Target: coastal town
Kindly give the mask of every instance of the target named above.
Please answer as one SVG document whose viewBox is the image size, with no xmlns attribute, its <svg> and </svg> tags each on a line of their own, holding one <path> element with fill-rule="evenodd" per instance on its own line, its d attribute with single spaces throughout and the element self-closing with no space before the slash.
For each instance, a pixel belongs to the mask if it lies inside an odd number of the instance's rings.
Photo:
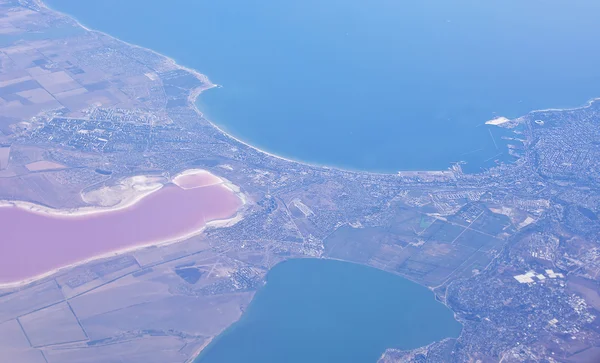
<svg viewBox="0 0 600 363">
<path fill-rule="evenodd" d="M 367 265 L 407 278 L 432 290 L 437 300 L 449 307 L 463 327 L 461 335 L 408 351 L 391 348 L 381 352 L 380 362 L 585 362 L 600 358 L 600 247 L 600 173 L 600 102 L 593 101 L 578 109 L 535 111 L 513 120 L 500 118 L 483 127 L 502 127 L 512 133 L 508 152 L 516 159 L 477 173 L 464 173 L 459 163 L 441 171 L 405 171 L 393 174 L 359 172 L 310 165 L 273 156 L 233 138 L 205 119 L 193 103 L 199 92 L 213 86 L 206 78 L 157 53 L 81 27 L 71 18 L 51 10 L 36 0 L 0 0 L 0 8 L 9 15 L 0 18 L 0 30 L 14 36 L 0 46 L 0 201 L 21 202 L 61 211 L 112 208 L 137 189 L 123 181 L 142 176 L 165 186 L 188 170 L 203 170 L 224 182 L 242 202 L 230 211 L 226 223 L 211 225 L 172 244 L 151 243 L 124 251 L 108 251 L 100 256 L 86 256 L 87 262 L 64 265 L 35 279 L 4 281 L 0 286 L 0 361 L 31 363 L 110 362 L 191 362 L 217 336 L 241 317 L 273 265 L 289 259 L 310 257 L 341 260 Z M 37 38 L 30 30 L 51 35 Z"/>
</svg>

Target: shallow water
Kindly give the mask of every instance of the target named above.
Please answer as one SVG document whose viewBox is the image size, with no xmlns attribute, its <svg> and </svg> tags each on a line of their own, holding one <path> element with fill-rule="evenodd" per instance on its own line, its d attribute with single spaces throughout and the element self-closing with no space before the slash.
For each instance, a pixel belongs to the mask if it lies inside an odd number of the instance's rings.
<svg viewBox="0 0 600 363">
<path fill-rule="evenodd" d="M 129 208 L 119 210 L 80 216 L 54 216 L 30 211 L 14 207 L 0 207 L 0 218 L 2 229 L 2 240 L 0 244 L 0 283 L 20 281 L 64 266 L 114 251 L 155 242 L 165 241 L 184 236 L 201 228 L 210 220 L 229 218 L 234 215 L 241 202 L 237 196 L 222 185 L 216 185 L 191 189 L 183 189 L 173 185 L 169 185 L 151 194 Z"/>
</svg>

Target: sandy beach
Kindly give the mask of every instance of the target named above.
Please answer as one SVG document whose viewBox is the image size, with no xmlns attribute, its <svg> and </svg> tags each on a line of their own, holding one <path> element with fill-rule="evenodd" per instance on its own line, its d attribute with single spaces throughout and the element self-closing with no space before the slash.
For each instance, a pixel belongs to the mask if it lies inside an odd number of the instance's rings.
<svg viewBox="0 0 600 363">
<path fill-rule="evenodd" d="M 91 205 L 85 207 L 70 209 L 56 209 L 29 202 L 22 201 L 0 200 L 0 207 L 16 207 L 33 213 L 54 216 L 72 217 L 81 216 L 88 216 L 103 213 L 113 212 L 131 207 L 136 204 L 149 195 L 161 189 L 165 184 L 157 182 L 156 177 L 150 176 L 136 176 L 122 180 L 115 186 L 105 187 L 86 193 L 81 194 L 82 200 Z"/>
<path fill-rule="evenodd" d="M 120 211 L 134 206 L 147 197 L 160 190 L 165 186 L 166 182 L 162 176 L 134 176 L 123 180 L 116 184 L 91 191 L 81 193 L 82 200 L 92 205 L 84 207 L 71 209 L 57 209 L 29 202 L 14 200 L 0 200 L 0 207 L 13 207 L 37 214 L 55 217 L 72 217 L 93 216 L 99 214 Z M 200 229 L 173 239 L 155 241 L 108 252 L 82 260 L 18 281 L 7 283 L 0 283 L 0 288 L 19 287 L 52 275 L 60 271 L 78 266 L 96 260 L 127 253 L 142 248 L 176 243 L 200 234 L 207 228 L 215 228 L 233 225 L 243 218 L 242 214 L 238 212 L 232 218 L 213 220 L 209 221 Z M 117 39 L 117 40 L 132 47 L 146 50 L 163 58 L 175 69 L 184 70 L 192 74 L 204 84 L 191 91 L 187 101 L 196 113 L 204 118 L 202 113 L 195 104 L 197 98 L 203 91 L 219 86 L 212 83 L 208 77 L 193 69 L 178 64 L 174 59 L 147 48 L 143 47 Z M 212 178 L 210 185 L 219 184 L 233 192 L 241 200 L 242 206 L 248 202 L 246 196 L 240 192 L 240 188 L 224 178 L 217 177 L 207 171 L 198 169 L 191 169 L 182 172 L 171 179 L 172 183 L 179 186 L 183 189 L 189 188 L 189 177 L 200 175 L 207 179 Z M 116 39 L 105 32 L 90 29 L 74 18 L 50 8 L 42 0 L 35 0 L 37 5 L 55 13 L 62 17 L 67 17 L 75 22 L 79 26 L 87 31 L 98 33 L 111 38 Z M 221 130 L 218 126 L 211 122 L 212 126 L 224 135 L 244 145 L 269 156 L 296 163 L 307 164 L 302 162 L 281 157 L 267 152 L 246 143 Z"/>
<path fill-rule="evenodd" d="M 284 157 L 267 151 L 254 146 L 228 133 L 222 129 L 216 124 L 204 116 L 204 115 L 198 108 L 196 104 L 197 99 L 203 91 L 221 86 L 210 81 L 209 77 L 201 73 L 194 69 L 186 67 L 180 64 L 174 59 L 156 51 L 151 49 L 116 38 L 105 32 L 89 28 L 73 17 L 53 9 L 47 5 L 41 0 L 34 0 L 39 6 L 55 13 L 60 16 L 67 17 L 85 30 L 103 35 L 111 38 L 135 48 L 147 51 L 157 55 L 165 59 L 173 68 L 183 70 L 192 74 L 204 84 L 192 90 L 188 97 L 188 104 L 196 113 L 208 122 L 218 131 L 223 135 L 243 145 L 268 156 L 289 162 L 298 164 L 330 169 L 332 166 L 309 163 L 299 160 Z M 392 175 L 394 174 L 366 171 L 354 170 L 335 167 L 335 169 L 352 173 L 360 172 L 361 174 L 372 175 Z"/>
<path fill-rule="evenodd" d="M 207 346 L 211 343 L 214 338 L 215 337 L 210 337 L 202 344 L 186 362 L 187 363 L 193 363 L 196 359 Z"/>
</svg>

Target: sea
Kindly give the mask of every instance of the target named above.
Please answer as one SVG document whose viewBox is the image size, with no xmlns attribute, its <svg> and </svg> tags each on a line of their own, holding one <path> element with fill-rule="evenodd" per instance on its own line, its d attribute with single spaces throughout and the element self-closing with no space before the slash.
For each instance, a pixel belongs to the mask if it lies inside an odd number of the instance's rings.
<svg viewBox="0 0 600 363">
<path fill-rule="evenodd" d="M 268 273 L 266 285 L 257 293 L 240 320 L 213 341 L 197 358 L 196 363 L 249 362 L 274 363 L 329 363 L 376 362 L 387 348 L 414 349 L 448 337 L 458 337 L 462 327 L 454 318 L 450 309 L 434 299 L 433 293 L 424 287 L 400 277 L 374 268 L 347 262 L 319 259 L 295 259 L 278 264 Z"/>
<path fill-rule="evenodd" d="M 460 161 L 465 172 L 478 172 L 503 162 L 512 162 L 506 147 L 513 132 L 484 123 L 499 116 L 515 118 L 537 109 L 577 107 L 600 95 L 600 48 L 595 45 L 600 29 L 598 0 L 302 0 L 104 0 L 100 1 L 48 0 L 50 6 L 73 16 L 85 25 L 161 53 L 208 76 L 218 87 L 202 93 L 196 102 L 208 119 L 243 141 L 277 155 L 314 164 L 357 170 L 392 173 L 402 170 L 443 170 Z M 462 328 L 428 290 L 399 277 L 362 266 L 327 260 L 293 260 L 275 266 L 240 321 L 212 342 L 199 357 L 199 362 L 375 362 L 385 348 L 411 349 L 445 337 L 456 337 Z"/>
<path fill-rule="evenodd" d="M 301 161 L 348 169 L 378 172 L 395 172 L 401 170 L 444 170 L 453 163 L 464 161 L 465 172 L 478 172 L 501 162 L 510 162 L 504 138 L 514 136 L 497 127 L 484 125 L 485 121 L 500 116 L 515 118 L 535 109 L 579 106 L 600 95 L 600 48 L 594 46 L 600 27 L 596 14 L 600 14 L 600 2 L 593 0 L 514 0 L 492 1 L 468 0 L 164 0 L 108 0 L 98 1 L 48 0 L 49 6 L 74 16 L 86 26 L 103 31 L 126 41 L 153 49 L 205 74 L 219 86 L 199 96 L 198 105 L 207 118 L 238 138 L 272 153 Z"/>
</svg>

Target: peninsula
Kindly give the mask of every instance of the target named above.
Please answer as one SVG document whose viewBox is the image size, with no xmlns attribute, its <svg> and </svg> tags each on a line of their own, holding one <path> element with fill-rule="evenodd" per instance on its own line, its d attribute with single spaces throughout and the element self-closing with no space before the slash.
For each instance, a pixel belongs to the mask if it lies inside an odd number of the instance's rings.
<svg viewBox="0 0 600 363">
<path fill-rule="evenodd" d="M 368 173 L 315 166 L 267 154 L 226 134 L 199 113 L 193 102 L 201 91 L 213 86 L 204 75 L 176 64 L 172 59 L 81 26 L 74 19 L 50 9 L 38 0 L 0 0 L 0 200 L 12 206 L 0 208 L 1 217 L 11 221 L 0 232 L 1 264 L 0 281 L 16 281 L 43 274 L 24 283 L 0 288 L 0 361 L 30 363 L 133 362 L 191 362 L 212 340 L 240 318 L 272 267 L 285 260 L 309 257 L 341 260 L 371 266 L 411 280 L 432 290 L 436 298 L 450 308 L 463 328 L 459 338 L 444 339 L 410 351 L 391 347 L 381 352 L 380 362 L 544 361 L 595 361 L 600 355 L 598 284 L 600 280 L 600 175 L 600 101 L 576 109 L 534 111 L 508 122 L 495 121 L 496 127 L 511 127 L 510 152 L 516 161 L 498 165 L 476 174 L 463 173 L 459 164 L 439 172 Z M 55 253 L 58 245 L 78 254 Z M 123 233 L 133 223 L 147 227 Z M 27 235 L 23 246 L 12 241 Z M 122 223 L 117 231 L 107 226 Z"/>
</svg>

